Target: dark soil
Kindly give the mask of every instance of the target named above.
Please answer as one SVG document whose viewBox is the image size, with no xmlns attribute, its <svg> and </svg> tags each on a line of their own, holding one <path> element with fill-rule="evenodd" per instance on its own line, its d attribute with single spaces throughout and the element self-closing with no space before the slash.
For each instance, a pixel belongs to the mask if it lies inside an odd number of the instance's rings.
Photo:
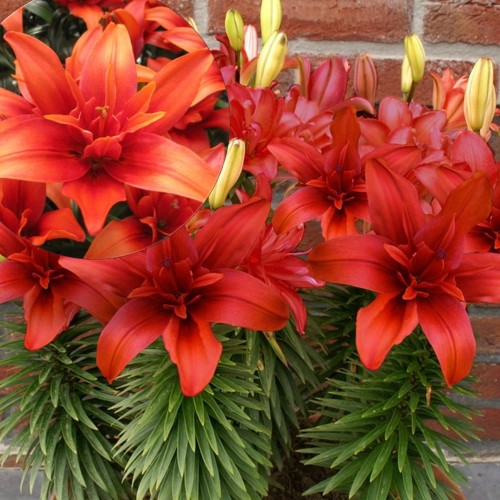
<svg viewBox="0 0 500 500">
<path fill-rule="evenodd" d="M 332 471 L 320 467 L 303 465 L 300 461 L 304 459 L 304 455 L 296 454 L 292 454 L 285 462 L 282 470 L 276 470 L 272 476 L 273 482 L 277 483 L 280 487 L 276 486 L 270 488 L 267 500 L 347 500 L 348 496 L 340 493 L 333 493 L 323 496 L 320 494 L 309 495 L 305 497 L 302 495 L 304 491 L 332 475 Z"/>
</svg>

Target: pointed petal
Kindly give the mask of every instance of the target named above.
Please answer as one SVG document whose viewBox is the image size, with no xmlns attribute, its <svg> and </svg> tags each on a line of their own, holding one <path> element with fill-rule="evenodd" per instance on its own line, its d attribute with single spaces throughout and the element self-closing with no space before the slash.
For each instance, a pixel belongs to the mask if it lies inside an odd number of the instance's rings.
<svg viewBox="0 0 500 500">
<path fill-rule="evenodd" d="M 497 169 L 492 151 L 485 140 L 474 132 L 466 130 L 459 134 L 453 145 L 451 156 L 452 161 L 456 165 L 462 163 L 467 164 L 473 172 L 478 171 L 482 171 L 491 176 L 496 175 Z"/>
<path fill-rule="evenodd" d="M 63 190 L 63 194 L 74 200 L 78 205 L 82 213 L 85 224 L 89 234 L 94 235 L 100 231 L 112 206 L 119 201 L 124 201 L 126 198 L 124 186 L 106 173 L 103 169 L 97 172 L 89 172 L 84 176 L 74 181 L 65 184 Z"/>
<path fill-rule="evenodd" d="M 31 289 L 35 284 L 29 270 L 26 266 L 16 262 L 5 261 L 0 264 L 0 303 L 4 303 L 21 297 Z"/>
<path fill-rule="evenodd" d="M 60 297 L 55 297 L 50 289 L 46 290 L 36 285 L 25 295 L 23 303 L 27 325 L 25 340 L 25 347 L 29 350 L 36 350 L 41 348 L 48 344 L 63 330 L 67 327 L 71 318 L 68 316 L 63 303 L 64 299 Z"/>
<path fill-rule="evenodd" d="M 150 227 L 142 223 L 136 216 L 131 216 L 119 221 L 112 221 L 108 224 L 99 232 L 90 246 L 86 254 L 86 258 L 91 259 L 97 259 L 117 257 L 127 255 L 137 251 L 143 250 L 153 243 L 152 231 Z"/>
<path fill-rule="evenodd" d="M 40 117 L 24 115 L 11 118 L 0 122 L 0 135 L 2 139 L 0 145 L 0 177 L 37 182 L 64 182 L 76 179 L 84 175 L 88 167 L 74 151 L 78 151 L 78 147 L 67 132 L 66 127 L 46 120 Z"/>
<path fill-rule="evenodd" d="M 412 240 L 415 233 L 424 223 L 424 216 L 421 208 L 417 191 L 413 184 L 403 177 L 393 172 L 383 164 L 377 161 L 369 160 L 365 168 L 366 174 L 366 185 L 371 222 L 374 230 L 378 234 L 386 237 L 396 244 L 405 244 Z"/>
<path fill-rule="evenodd" d="M 3 119 L 13 116 L 25 114 L 33 114 L 33 105 L 26 100 L 22 97 L 14 93 L 3 88 L 0 88 L 0 106 L 2 118 Z"/>
<path fill-rule="evenodd" d="M 97 364 L 102 373 L 110 383 L 119 375 L 130 361 L 153 342 L 160 337 L 168 322 L 168 316 L 162 312 L 161 304 L 141 297 L 130 301 L 121 308 L 104 328 L 99 338 L 97 346 Z"/>
<path fill-rule="evenodd" d="M 436 250 L 442 248 L 448 252 L 448 244 L 460 245 L 465 234 L 477 224 L 482 221 L 490 214 L 493 194 L 491 184 L 486 175 L 477 171 L 472 177 L 453 190 L 448 197 L 444 206 L 440 213 L 424 226 L 420 235 L 429 247 Z M 453 223 L 455 227 L 454 238 L 447 243 L 442 240 Z"/>
<path fill-rule="evenodd" d="M 328 201 L 325 193 L 320 189 L 313 187 L 304 187 L 299 189 L 280 203 L 276 209 L 273 218 L 273 227 L 277 233 L 283 233 L 298 226 L 303 223 L 321 217 L 331 206 L 331 202 Z"/>
<path fill-rule="evenodd" d="M 289 314 L 288 307 L 279 294 L 257 279 L 241 271 L 225 269 L 223 278 L 217 282 L 203 289 L 203 299 L 193 307 L 193 314 L 208 321 L 217 322 L 264 331 L 273 331 L 284 327 L 288 319 Z"/>
<path fill-rule="evenodd" d="M 207 269 L 230 268 L 236 268 L 252 250 L 265 225 L 266 219 L 269 213 L 270 203 L 266 200 L 255 198 L 246 203 L 224 207 L 212 213 L 208 222 L 196 235 L 194 240 L 199 253 L 200 261 Z"/>
<path fill-rule="evenodd" d="M 356 346 L 362 362 L 368 369 L 375 370 L 380 367 L 392 347 L 401 342 L 415 329 L 418 323 L 415 302 L 402 300 L 399 296 L 393 296 L 389 294 L 380 294 L 372 303 L 358 311 L 356 326 Z"/>
<path fill-rule="evenodd" d="M 39 246 L 50 240 L 62 238 L 67 238 L 72 240 L 81 242 L 85 240 L 85 233 L 75 217 L 71 209 L 67 208 L 46 212 L 39 220 L 30 232 L 35 235 L 29 238 L 33 244 Z"/>
<path fill-rule="evenodd" d="M 54 295 L 78 305 L 83 308 L 99 321 L 104 324 L 109 321 L 117 309 L 110 299 L 110 293 L 104 289 L 94 287 L 86 281 L 84 281 L 73 275 L 67 273 L 64 278 L 51 284 L 51 288 Z M 91 272 L 91 266 L 88 266 L 88 272 Z"/>
<path fill-rule="evenodd" d="M 189 109 L 198 93 L 202 78 L 214 61 L 213 57 L 208 49 L 203 49 L 184 55 L 173 60 L 158 72 L 153 80 L 156 84 L 156 90 L 151 101 L 150 112 L 162 111 L 166 113 L 165 117 L 153 124 L 149 130 L 159 133 L 167 131 L 175 125 Z"/>
<path fill-rule="evenodd" d="M 24 78 L 24 82 L 34 103 L 40 110 L 42 114 L 68 114 L 76 104 L 67 81 L 64 69 L 56 53 L 45 44 L 33 37 L 20 32 L 8 32 L 4 38 L 13 49 Z"/>
<path fill-rule="evenodd" d="M 95 97 L 95 106 L 109 106 L 115 113 L 122 109 L 127 101 L 137 93 L 137 76 L 135 59 L 129 35 L 124 25 L 109 24 L 104 31 L 100 39 L 92 48 L 82 68 L 80 84 L 80 88 L 84 97 L 87 101 Z"/>
<path fill-rule="evenodd" d="M 500 303 L 500 254 L 486 253 L 464 254 L 460 265 L 454 273 L 457 286 L 461 289 L 466 302 L 472 303 L 481 302 Z"/>
<path fill-rule="evenodd" d="M 82 18 L 87 26 L 88 29 L 98 26 L 100 21 L 104 14 L 103 9 L 98 5 L 90 4 L 89 6 L 88 1 L 85 5 L 77 2 L 70 2 L 68 7 L 72 15 Z"/>
<path fill-rule="evenodd" d="M 311 251 L 308 257 L 308 267 L 313 275 L 317 278 L 336 283 L 355 286 L 377 292 L 396 292 L 402 289 L 402 285 L 398 281 L 396 275 L 397 269 L 395 261 L 390 258 L 385 248 L 387 240 L 376 235 L 367 234 L 338 237 L 320 244 Z"/>
<path fill-rule="evenodd" d="M 313 179 L 318 178 L 323 170 L 324 159 L 320 152 L 316 150 L 313 146 L 301 140 L 291 137 L 288 137 L 275 141 L 268 145 L 268 149 L 271 153 L 285 169 L 291 173 L 301 181 L 305 183 Z"/>
<path fill-rule="evenodd" d="M 470 372 L 475 354 L 475 341 L 470 322 L 464 306 L 461 302 L 447 295 L 435 295 L 429 300 L 417 300 L 418 318 L 424 332 L 432 346 L 438 358 L 446 383 L 452 385 L 459 382 Z"/>
<path fill-rule="evenodd" d="M 163 335 L 165 346 L 170 355 L 172 360 L 178 367 L 181 389 L 185 396 L 192 397 L 202 392 L 212 379 L 219 361 L 222 351 L 222 345 L 215 337 L 208 322 L 201 319 L 194 318 L 182 321 L 175 317 L 169 324 Z"/>
<path fill-rule="evenodd" d="M 199 156 L 188 148 L 175 143 L 164 137 L 147 133 L 140 133 L 123 142 L 123 152 L 119 161 L 106 164 L 105 168 L 110 175 L 121 182 L 143 189 L 175 194 L 202 202 L 206 200 L 215 183 L 219 172 L 212 168 Z"/>
</svg>

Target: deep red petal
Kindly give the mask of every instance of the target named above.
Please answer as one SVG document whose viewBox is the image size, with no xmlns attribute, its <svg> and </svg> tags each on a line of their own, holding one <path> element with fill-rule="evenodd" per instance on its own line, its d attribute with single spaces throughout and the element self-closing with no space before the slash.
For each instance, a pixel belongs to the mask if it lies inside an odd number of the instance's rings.
<svg viewBox="0 0 500 500">
<path fill-rule="evenodd" d="M 396 277 L 396 262 L 390 258 L 384 246 L 388 241 L 376 235 L 368 234 L 338 237 L 320 244 L 313 249 L 309 255 L 307 265 L 314 277 L 331 282 L 354 286 L 378 292 L 396 292 L 402 288 Z"/>
<path fill-rule="evenodd" d="M 405 244 L 412 240 L 414 235 L 424 222 L 424 216 L 421 208 L 418 194 L 416 189 L 412 183 L 403 177 L 393 172 L 383 164 L 377 161 L 369 160 L 365 168 L 366 176 L 366 185 L 371 222 L 374 230 L 378 234 L 386 237 L 396 244 Z"/>
<path fill-rule="evenodd" d="M 500 303 L 500 254 L 486 253 L 475 253 L 464 255 L 460 264 L 454 273 L 457 286 L 461 289 L 466 302 L 481 302 Z"/>
<path fill-rule="evenodd" d="M 35 235 L 30 237 L 30 241 L 35 245 L 42 245 L 49 240 L 61 238 L 67 238 L 76 241 L 85 241 L 85 234 L 75 217 L 71 209 L 67 208 L 47 212 L 39 219 L 37 223 L 30 232 Z"/>
<path fill-rule="evenodd" d="M 273 331 L 284 327 L 288 319 L 289 313 L 288 307 L 279 294 L 257 279 L 241 271 L 225 269 L 223 279 L 203 289 L 203 298 L 193 308 L 193 314 L 208 321 L 217 322 L 263 331 Z"/>
<path fill-rule="evenodd" d="M 271 204 L 266 200 L 255 198 L 246 203 L 224 207 L 212 213 L 208 222 L 196 235 L 194 240 L 200 257 L 200 262 L 209 269 L 230 268 L 238 266 L 251 251 L 264 228 Z"/>
<path fill-rule="evenodd" d="M 27 326 L 25 338 L 25 347 L 30 350 L 36 350 L 41 348 L 49 343 L 64 329 L 68 326 L 70 319 L 64 306 L 64 298 L 54 296 L 50 289 L 46 290 L 35 285 L 24 297 L 23 305 Z"/>
<path fill-rule="evenodd" d="M 213 377 L 222 352 L 222 345 L 215 337 L 208 322 L 200 319 L 189 319 L 184 321 L 171 321 L 163 335 L 165 346 L 172 359 L 178 367 L 181 389 L 184 395 L 190 397 L 195 396 L 203 391 Z"/>
<path fill-rule="evenodd" d="M 111 382 L 118 376 L 132 359 L 155 340 L 160 337 L 167 324 L 168 318 L 162 311 L 161 304 L 142 298 L 138 298 L 130 301 L 122 307 L 105 327 L 100 335 L 97 346 L 97 364 L 103 375 Z"/>
<path fill-rule="evenodd" d="M 475 340 L 467 313 L 463 304 L 457 300 L 447 295 L 437 295 L 428 300 L 417 300 L 418 318 L 424 332 L 432 346 L 437 356 L 447 384 L 451 385 L 460 381 L 470 372 L 475 354 Z"/>
<path fill-rule="evenodd" d="M 20 263 L 7 261 L 0 264 L 0 303 L 4 303 L 22 296 L 26 293 L 33 287 L 35 283 L 28 268 Z"/>
<path fill-rule="evenodd" d="M 415 329 L 418 324 L 415 301 L 403 301 L 399 296 L 393 296 L 389 294 L 380 294 L 372 303 L 358 311 L 356 326 L 356 346 L 362 362 L 369 369 L 375 370 L 380 367 L 392 347 L 401 342 Z"/>
<path fill-rule="evenodd" d="M 109 258 L 127 255 L 140 250 L 144 249 L 153 243 L 151 228 L 143 223 L 135 216 L 131 216 L 119 221 L 113 221 L 108 224 L 99 232 L 90 246 L 86 254 L 86 258 L 93 259 Z"/>
<path fill-rule="evenodd" d="M 305 222 L 318 218 L 331 207 L 331 202 L 327 201 L 326 193 L 317 188 L 311 187 L 300 188 L 290 196 L 284 199 L 277 207 L 273 217 L 273 225 L 277 233 L 283 233 Z"/>
</svg>

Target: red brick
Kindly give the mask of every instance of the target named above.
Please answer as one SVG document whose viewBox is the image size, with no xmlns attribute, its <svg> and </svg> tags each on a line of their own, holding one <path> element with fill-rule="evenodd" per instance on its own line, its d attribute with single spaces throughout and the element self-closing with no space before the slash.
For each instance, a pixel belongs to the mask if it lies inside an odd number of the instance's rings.
<svg viewBox="0 0 500 500">
<path fill-rule="evenodd" d="M 424 39 L 433 42 L 463 42 L 477 44 L 500 44 L 500 5 L 496 2 L 485 0 L 466 1 L 460 0 L 433 0 L 428 4 L 424 20 Z"/>
<path fill-rule="evenodd" d="M 481 415 L 474 416 L 471 422 L 472 424 L 481 429 L 475 433 L 481 440 L 500 440 L 500 408 L 480 408 Z M 429 427 L 455 439 L 457 439 L 457 437 L 453 432 L 446 431 L 437 421 L 427 422 Z M 443 414 L 449 415 L 457 417 L 459 415 L 450 413 L 448 410 L 443 410 Z"/>
<path fill-rule="evenodd" d="M 412 0 L 373 0 L 369 2 L 357 2 L 354 8 L 352 0 L 339 0 L 328 2 L 321 0 L 297 0 L 292 2 L 283 2 L 283 20 L 282 27 L 290 38 L 304 37 L 313 40 L 353 40 L 382 41 L 392 42 L 400 40 L 411 30 L 411 24 Z M 232 7 L 236 7 L 241 11 L 245 23 L 255 25 L 259 30 L 260 0 L 248 0 L 243 3 L 232 0 L 208 0 L 209 12 L 209 31 L 219 33 L 223 32 L 225 12 Z"/>
<path fill-rule="evenodd" d="M 474 424 L 481 428 L 481 432 L 478 432 L 478 437 L 482 440 L 500 440 L 500 408 L 481 408 L 482 415 L 475 417 L 472 421 Z"/>
<path fill-rule="evenodd" d="M 28 2 L 25 0 L 1 0 L 0 7 L 0 19 L 2 21 L 16 10 L 21 6 Z"/>
<path fill-rule="evenodd" d="M 500 307 L 486 307 L 484 308 L 476 308 L 471 316 L 472 327 L 477 337 L 477 354 L 497 354 L 500 350 Z"/>
<path fill-rule="evenodd" d="M 500 365 L 487 363 L 478 363 L 474 366 L 471 374 L 477 378 L 477 381 L 474 385 L 475 390 L 478 392 L 478 396 L 484 399 L 489 400 L 497 399 L 500 400 Z"/>
<path fill-rule="evenodd" d="M 194 8 L 192 0 L 159 0 L 177 13 L 184 17 L 194 17 Z"/>
</svg>

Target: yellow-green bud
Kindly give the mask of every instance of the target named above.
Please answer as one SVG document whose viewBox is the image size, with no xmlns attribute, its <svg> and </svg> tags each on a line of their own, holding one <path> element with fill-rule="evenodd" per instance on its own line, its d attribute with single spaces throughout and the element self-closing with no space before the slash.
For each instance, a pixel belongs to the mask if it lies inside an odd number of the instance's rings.
<svg viewBox="0 0 500 500">
<path fill-rule="evenodd" d="M 405 53 L 408 59 L 409 65 L 411 69 L 412 79 L 415 84 L 421 81 L 424 75 L 425 65 L 425 53 L 423 45 L 417 34 L 411 34 L 413 35 L 406 36 L 404 40 Z"/>
<path fill-rule="evenodd" d="M 413 81 L 412 74 L 408 58 L 405 54 L 402 64 L 401 77 L 401 90 L 403 95 L 407 96 L 411 91 L 413 85 Z"/>
<path fill-rule="evenodd" d="M 273 33 L 279 30 L 281 26 L 282 16 L 282 11 L 281 0 L 262 0 L 260 14 L 261 36 L 263 46 L 269 40 Z"/>
<path fill-rule="evenodd" d="M 235 9 L 230 9 L 226 12 L 225 23 L 225 30 L 229 40 L 231 46 L 235 51 L 239 51 L 243 48 L 244 40 L 244 25 L 242 17 L 239 11 Z"/>
<path fill-rule="evenodd" d="M 494 78 L 494 69 L 492 60 L 488 58 L 480 58 L 475 64 L 469 76 L 465 92 L 464 103 L 464 112 L 468 128 L 474 131 L 480 132 L 484 138 L 488 130 L 495 113 L 496 101 L 496 94 L 493 80 Z"/>
<path fill-rule="evenodd" d="M 224 205 L 224 203 L 231 189 L 237 181 L 241 173 L 245 157 L 246 146 L 244 141 L 240 139 L 232 139 L 229 143 L 227 152 L 220 175 L 208 199 L 209 204 L 212 209 L 217 209 Z"/>
<path fill-rule="evenodd" d="M 287 38 L 284 32 L 274 32 L 262 49 L 257 61 L 255 83 L 255 87 L 268 87 L 278 75 L 282 69 L 285 61 L 287 50 Z"/>
</svg>

